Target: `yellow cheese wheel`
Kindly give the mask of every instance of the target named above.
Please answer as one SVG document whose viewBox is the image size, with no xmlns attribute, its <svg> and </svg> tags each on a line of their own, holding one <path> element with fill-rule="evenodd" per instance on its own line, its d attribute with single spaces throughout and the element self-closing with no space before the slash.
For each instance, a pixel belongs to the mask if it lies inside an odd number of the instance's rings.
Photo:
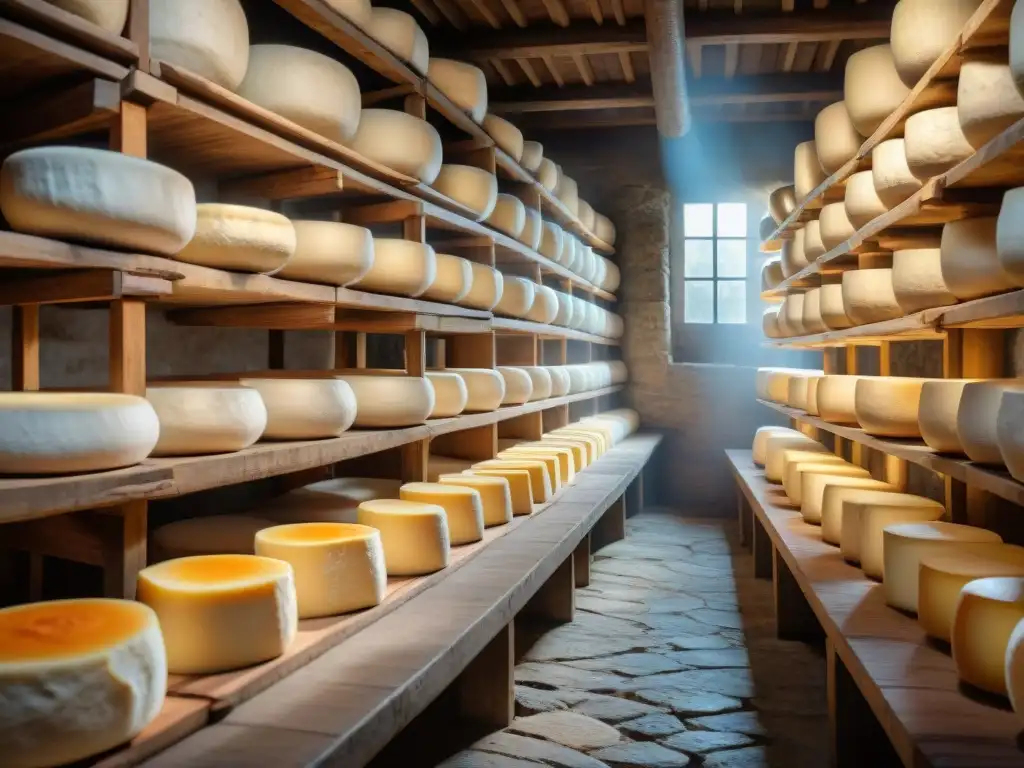
<svg viewBox="0 0 1024 768">
<path fill-rule="evenodd" d="M 159 527 L 152 533 L 150 546 L 152 563 L 176 558 L 200 555 L 227 554 L 254 554 L 254 540 L 257 532 L 274 525 L 271 519 L 256 516 L 228 514 L 208 516 L 178 520 Z"/>
<path fill-rule="evenodd" d="M 258 391 L 267 409 L 267 423 L 263 435 L 263 440 L 300 440 L 336 437 L 350 428 L 356 420 L 357 398 L 351 386 L 343 380 L 329 379 L 242 378 L 239 383 Z"/>
<path fill-rule="evenodd" d="M 122 32 L 128 15 L 129 0 L 47 0 L 51 4 L 82 18 L 110 33 L 118 35 Z"/>
<path fill-rule="evenodd" d="M 804 252 L 805 233 L 803 229 L 797 229 L 792 238 L 784 241 L 781 256 L 782 269 L 784 277 L 789 278 L 808 266 L 809 262 Z"/>
<path fill-rule="evenodd" d="M 1004 463 L 998 442 L 998 419 L 1004 393 L 1009 390 L 1018 391 L 1024 389 L 1024 379 L 1001 380 L 970 382 L 965 385 L 961 394 L 956 419 L 956 429 L 963 451 L 971 461 L 981 464 L 1000 466 Z"/>
<path fill-rule="evenodd" d="M 499 148 L 508 154 L 517 162 L 521 161 L 524 150 L 524 138 L 522 132 L 510 122 L 493 114 L 488 114 L 484 117 L 482 125 L 485 130 L 492 137 Z"/>
<path fill-rule="evenodd" d="M 574 452 L 575 467 L 579 469 L 587 468 L 596 458 L 596 447 L 594 442 L 581 437 L 576 439 L 566 437 L 562 438 L 545 435 L 541 440 L 536 442 L 537 445 L 550 445 L 569 448 Z"/>
<path fill-rule="evenodd" d="M 762 268 L 761 277 L 761 290 L 765 291 L 773 289 L 786 278 L 782 270 L 781 258 L 767 261 Z"/>
<path fill-rule="evenodd" d="M 1024 661 L 1024 621 L 1020 621 L 1016 626 L 1010 637 L 1005 657 L 1005 679 L 1011 704 L 1016 714 L 1024 711 Z"/>
<path fill-rule="evenodd" d="M 836 486 L 850 488 L 862 488 L 872 490 L 886 490 L 892 488 L 887 484 L 874 479 L 868 475 L 858 473 L 854 470 L 849 470 L 850 474 L 843 474 L 839 472 L 829 473 L 804 473 L 801 478 L 801 514 L 805 522 L 817 525 L 822 523 L 825 493 L 829 487 Z"/>
<path fill-rule="evenodd" d="M 247 71 L 250 58 L 249 32 L 246 17 L 239 0 L 150 0 L 148 10 L 149 44 L 151 58 L 179 66 L 232 91 L 237 90 Z M 95 9 L 92 20 L 97 21 L 114 33 L 120 33 L 124 26 L 128 3 L 121 0 L 57 0 L 57 5 L 79 13 L 87 6 Z"/>
<path fill-rule="evenodd" d="M 559 461 L 560 476 L 563 484 L 568 484 L 574 482 L 576 472 L 581 471 L 586 465 L 585 454 L 581 445 L 565 443 L 560 444 L 550 441 L 529 441 L 520 442 L 514 447 L 507 450 L 542 453 L 547 452 L 552 453 L 558 457 Z"/>
<path fill-rule="evenodd" d="M 462 377 L 467 389 L 467 400 L 464 410 L 468 412 L 486 412 L 496 410 L 501 404 L 505 394 L 505 380 L 501 373 L 492 369 L 479 369 L 453 368 L 447 370 L 458 374 Z"/>
<path fill-rule="evenodd" d="M 901 203 L 919 190 L 923 184 L 922 180 L 915 176 L 908 165 L 905 142 L 903 138 L 885 140 L 876 145 L 871 154 L 873 183 L 880 200 L 890 209 Z"/>
<path fill-rule="evenodd" d="M 469 291 L 455 303 L 464 306 L 487 311 L 492 310 L 497 304 L 503 294 L 503 279 L 501 273 L 487 265 L 471 261 L 472 279 Z"/>
<path fill-rule="evenodd" d="M 512 469 L 525 470 L 529 473 L 532 498 L 533 503 L 544 503 L 548 501 L 556 488 L 555 484 L 558 480 L 557 476 L 552 477 L 545 462 L 539 461 L 518 459 L 514 460 L 501 460 L 495 459 L 476 463 L 472 465 L 472 471 L 499 469 Z"/>
<path fill-rule="evenodd" d="M 801 324 L 805 334 L 813 334 L 822 333 L 828 330 L 821 315 L 821 308 L 820 304 L 821 296 L 821 287 L 817 288 L 811 288 L 804 293 L 804 298 Z M 797 406 L 802 408 L 806 411 L 806 406 Z"/>
<path fill-rule="evenodd" d="M 523 154 L 520 161 L 523 167 L 532 173 L 536 173 L 539 169 L 543 158 L 543 145 L 535 141 L 524 141 Z"/>
<path fill-rule="evenodd" d="M 347 477 L 323 481 L 292 491 L 251 509 L 251 513 L 282 524 L 313 522 L 327 522 L 356 523 L 358 505 L 364 501 L 386 498 L 398 498 L 399 480 L 361 477 Z"/>
<path fill-rule="evenodd" d="M 943 228 L 941 243 L 941 267 L 944 280 L 950 292 L 960 300 L 974 299 L 1015 289 L 1016 285 L 1012 275 L 1005 270 L 999 257 L 996 244 L 997 217 L 981 217 L 949 222 Z"/>
<path fill-rule="evenodd" d="M 532 395 L 533 387 L 532 380 L 528 373 L 521 368 L 505 366 L 499 366 L 495 369 L 502 375 L 505 384 L 502 405 L 519 405 L 528 402 Z"/>
<path fill-rule="evenodd" d="M 769 212 L 778 227 L 793 211 L 796 208 L 797 202 L 794 185 L 789 185 L 774 189 L 769 196 Z"/>
<path fill-rule="evenodd" d="M 856 233 L 856 228 L 848 216 L 845 202 L 837 202 L 823 206 L 819 218 L 820 233 L 822 241 L 827 251 L 831 251 L 841 245 Z"/>
<path fill-rule="evenodd" d="M 602 456 L 610 447 L 604 435 L 595 431 L 578 428 L 567 427 L 552 430 L 543 437 L 554 437 L 561 438 L 568 437 L 572 439 L 582 439 L 586 440 L 593 445 L 594 451 L 593 461 Z"/>
<path fill-rule="evenodd" d="M 863 136 L 870 137 L 909 94 L 910 90 L 902 81 L 897 70 L 890 45 L 886 44 L 865 48 L 851 55 L 846 62 L 844 85 L 844 98 L 851 119 L 857 131 Z"/>
<path fill-rule="evenodd" d="M 400 499 L 381 499 L 362 502 L 358 509 L 358 523 L 379 529 L 383 547 L 388 576 L 414 576 L 432 573 L 448 566 L 450 553 L 450 539 L 446 512 L 440 506 Z"/>
<path fill-rule="evenodd" d="M 478 542 L 483 538 L 484 520 L 482 499 L 479 492 L 473 488 L 428 482 L 414 482 L 403 485 L 400 489 L 400 499 L 440 507 L 445 511 L 452 546 Z"/>
<path fill-rule="evenodd" d="M 880 581 L 885 578 L 884 543 L 884 531 L 887 527 L 901 524 L 938 521 L 946 514 L 943 505 L 928 498 L 907 494 L 895 493 L 880 499 L 865 501 L 854 498 L 844 503 L 842 542 L 859 538 L 857 549 L 861 568 L 868 577 Z M 844 546 L 844 555 L 849 561 L 854 558 L 847 557 Z"/>
<path fill-rule="evenodd" d="M 842 293 L 844 312 L 854 325 L 862 325 L 880 322 L 901 317 L 905 314 L 896 297 L 893 285 L 893 270 L 889 268 L 870 268 L 845 271 L 842 276 Z"/>
<path fill-rule="evenodd" d="M 904 312 L 908 314 L 931 308 L 947 306 L 957 303 L 957 298 L 950 291 L 945 281 L 941 264 L 941 250 L 937 247 L 900 250 L 893 252 L 893 268 L 892 272 L 893 290 L 897 301 Z"/>
<path fill-rule="evenodd" d="M 825 284 L 820 287 L 819 308 L 822 321 L 828 330 L 839 330 L 852 327 L 853 322 L 846 313 L 843 301 L 842 284 L 838 283 Z"/>
<path fill-rule="evenodd" d="M 396 238 L 374 238 L 374 256 L 371 268 L 359 279 L 351 284 L 352 288 L 373 292 L 418 297 L 428 290 L 436 278 L 437 272 L 435 250 L 427 244 Z"/>
<path fill-rule="evenodd" d="M 436 276 L 429 288 L 420 297 L 424 299 L 448 303 L 457 303 L 466 297 L 472 287 L 474 272 L 471 262 L 461 257 L 449 254 L 435 253 L 436 265 Z"/>
<path fill-rule="evenodd" d="M 375 250 L 373 237 L 368 229 L 355 225 L 328 221 L 298 220 L 292 222 L 296 236 L 295 252 L 277 274 L 283 278 L 345 286 L 359 280 L 367 274 L 373 266 Z"/>
<path fill-rule="evenodd" d="M 297 245 L 297 235 L 292 222 L 279 213 L 246 206 L 211 203 L 197 204 L 195 234 L 185 247 L 173 256 L 176 260 L 216 268 L 243 272 L 272 273 L 280 270 L 293 258 Z"/>
<path fill-rule="evenodd" d="M 513 516 L 531 515 L 533 511 L 533 493 L 530 472 L 525 469 L 511 469 L 503 467 L 495 467 L 486 469 L 473 469 L 465 470 L 461 473 L 469 477 L 477 476 L 489 478 L 502 478 L 508 483 Z"/>
<path fill-rule="evenodd" d="M 427 70 L 427 77 L 437 88 L 457 106 L 469 114 L 476 123 L 481 122 L 486 114 L 488 102 L 488 90 L 486 77 L 482 69 L 471 64 L 450 59 L 430 57 Z"/>
<path fill-rule="evenodd" d="M 800 506 L 802 499 L 802 475 L 809 473 L 857 476 L 869 476 L 867 470 L 849 463 L 839 456 L 821 453 L 808 453 L 797 451 L 787 451 L 784 460 L 785 465 L 783 480 L 783 487 L 788 498 L 793 505 Z"/>
<path fill-rule="evenodd" d="M 902 80 L 909 87 L 914 87 L 931 66 L 955 41 L 982 0 L 900 0 L 893 11 L 890 38 L 895 65 Z"/>
<path fill-rule="evenodd" d="M 541 161 L 536 173 L 538 181 L 544 189 L 550 193 L 553 193 L 558 183 L 560 173 L 557 167 L 553 161 L 545 157 Z"/>
<path fill-rule="evenodd" d="M 361 112 L 358 127 L 354 135 L 346 142 L 347 146 L 362 156 L 379 164 L 429 185 L 435 181 L 441 168 L 443 152 L 441 138 L 436 129 L 423 119 L 399 110 L 363 108 Z"/>
<path fill-rule="evenodd" d="M 325 0 L 326 4 L 340 15 L 354 23 L 359 29 L 364 30 L 368 28 L 370 23 L 372 12 L 372 8 L 369 0 Z"/>
<path fill-rule="evenodd" d="M 754 438 L 752 447 L 753 461 L 757 466 L 764 466 L 766 459 L 767 441 L 770 436 L 783 435 L 798 436 L 800 433 L 793 429 L 787 427 L 775 426 L 765 426 L 757 429 Z"/>
<path fill-rule="evenodd" d="M 497 202 L 498 189 L 497 180 L 493 173 L 473 166 L 445 163 L 441 168 L 432 185 L 435 190 L 473 212 L 475 220 L 481 221 L 487 218 L 493 211 Z"/>
<path fill-rule="evenodd" d="M 765 310 L 762 319 L 762 331 L 766 338 L 782 338 L 782 332 L 779 322 L 780 307 L 772 307 Z"/>
<path fill-rule="evenodd" d="M 819 219 L 815 218 L 807 222 L 803 229 L 804 231 L 804 248 L 805 258 L 810 262 L 817 260 L 828 251 L 822 239 L 820 223 Z"/>
<path fill-rule="evenodd" d="M 1006 658 L 1011 635 L 1024 617 L 1024 577 L 992 577 L 972 581 L 963 587 L 956 610 L 951 637 L 952 655 L 960 680 L 989 693 L 1004 696 L 1008 694 L 1006 679 Z"/>
<path fill-rule="evenodd" d="M 940 453 L 963 454 L 963 449 L 957 429 L 957 415 L 964 388 L 969 383 L 977 380 L 969 379 L 928 380 L 922 385 L 918 419 L 922 438 L 929 447 Z"/>
<path fill-rule="evenodd" d="M 560 485 L 566 485 L 574 482 L 577 468 L 573 452 L 567 448 L 541 444 L 531 444 L 521 443 L 498 453 L 497 458 L 510 458 L 514 459 L 535 457 L 544 461 L 553 477 L 557 474 Z"/>
<path fill-rule="evenodd" d="M 439 475 L 436 482 L 442 484 L 470 488 L 478 492 L 480 496 L 483 513 L 483 522 L 486 527 L 506 524 L 512 520 L 513 514 L 511 493 L 509 481 L 505 477 L 493 476 L 473 475 L 462 473 L 448 473 Z"/>
<path fill-rule="evenodd" d="M 1005 191 L 997 222 L 996 237 L 997 255 L 1002 268 L 1016 285 L 1024 285 L 1024 187 Z"/>
<path fill-rule="evenodd" d="M 859 563 L 859 551 L 860 541 L 859 534 L 844 538 L 843 531 L 846 505 L 849 500 L 869 501 L 899 491 L 895 486 L 878 487 L 873 489 L 833 485 L 826 487 L 822 501 L 821 532 L 823 541 L 829 544 L 841 547 L 845 545 L 846 549 L 844 556 L 848 555 L 850 562 Z"/>
<path fill-rule="evenodd" d="M 920 437 L 920 428 L 918 422 L 918 413 L 922 386 L 928 380 L 923 378 L 868 376 L 857 381 L 855 396 L 855 410 L 858 423 L 868 434 L 891 437 Z"/>
<path fill-rule="evenodd" d="M 798 450 L 808 453 L 831 453 L 827 448 L 816 441 L 802 434 L 791 435 L 787 434 L 768 436 L 765 451 L 765 476 L 769 483 L 781 484 L 784 476 L 783 460 L 787 452 L 791 450 Z"/>
<path fill-rule="evenodd" d="M 817 403 L 817 393 L 818 385 L 824 376 L 813 376 L 809 377 L 807 401 L 807 413 L 813 415 L 819 415 Z"/>
<path fill-rule="evenodd" d="M 526 316 L 527 320 L 544 324 L 551 324 L 557 316 L 558 310 L 558 301 L 556 291 L 546 286 L 539 284 L 535 286 L 534 300 Z"/>
<path fill-rule="evenodd" d="M 1024 115 L 1024 100 L 1016 85 L 1013 74 L 1009 66 L 1001 61 L 987 61 L 979 59 L 962 63 L 958 79 L 957 113 L 960 126 L 967 141 L 973 148 L 979 148 L 1016 122 Z"/>
<path fill-rule="evenodd" d="M 818 160 L 825 174 L 833 174 L 857 154 L 863 138 L 855 129 L 844 102 L 838 101 L 822 109 L 816 116 L 814 126 L 815 144 Z"/>
<path fill-rule="evenodd" d="M 1024 442 L 1021 435 L 1021 426 L 1024 419 L 1024 399 L 1021 392 L 1009 390 L 1004 392 L 998 414 L 996 431 L 997 443 L 1001 458 L 1012 476 L 1020 482 L 1024 476 Z"/>
<path fill-rule="evenodd" d="M 855 406 L 855 397 L 857 382 L 862 377 L 850 375 L 838 375 L 831 374 L 823 376 L 817 386 L 817 404 L 820 417 L 829 422 L 840 424 L 858 424 Z"/>
<path fill-rule="evenodd" d="M 493 210 L 487 219 L 487 223 L 496 229 L 509 235 L 514 238 L 518 237 L 526 225 L 526 207 L 516 196 L 505 193 L 499 193 Z"/>
<path fill-rule="evenodd" d="M 408 63 L 421 74 L 429 74 L 429 46 L 427 38 L 422 29 L 411 15 L 399 10 L 382 7 L 374 7 L 365 31 L 399 58 Z"/>
</svg>

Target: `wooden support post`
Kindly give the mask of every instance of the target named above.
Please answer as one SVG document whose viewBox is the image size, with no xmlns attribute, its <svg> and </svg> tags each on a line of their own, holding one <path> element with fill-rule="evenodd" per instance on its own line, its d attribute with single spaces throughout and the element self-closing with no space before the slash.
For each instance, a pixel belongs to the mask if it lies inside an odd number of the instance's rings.
<svg viewBox="0 0 1024 768">
<path fill-rule="evenodd" d="M 754 514 L 752 518 L 753 545 L 752 550 L 754 565 L 754 574 L 756 578 L 767 579 L 773 578 L 774 573 L 774 546 L 762 523 Z"/>
<path fill-rule="evenodd" d="M 40 387 L 39 346 L 39 315 L 40 307 L 36 305 L 17 305 L 13 307 L 12 324 L 12 390 L 17 391 L 37 391 Z"/>
<path fill-rule="evenodd" d="M 623 495 L 609 507 L 595 525 L 591 533 L 593 551 L 596 552 L 605 546 L 625 538 L 626 534 L 626 499 Z"/>
<path fill-rule="evenodd" d="M 561 405 L 546 409 L 542 412 L 543 416 L 542 420 L 544 433 L 558 428 L 568 426 L 569 422 L 569 405 Z"/>
<path fill-rule="evenodd" d="M 410 331 L 405 334 L 405 360 L 406 370 L 409 376 L 423 377 L 426 370 L 426 335 L 424 331 Z"/>
<path fill-rule="evenodd" d="M 752 546 L 752 540 L 753 512 L 744 494 L 738 486 L 736 490 L 737 498 L 738 520 L 738 527 L 741 546 L 748 547 Z"/>
<path fill-rule="evenodd" d="M 846 374 L 851 375 L 857 375 L 858 369 L 857 346 L 850 345 L 845 348 L 846 366 Z M 852 441 L 850 443 L 850 461 L 854 464 L 864 467 L 865 461 L 865 457 L 862 444 Z M 836 453 L 842 456 L 842 451 L 837 449 Z M 836 438 L 837 443 L 843 438 Z"/>
<path fill-rule="evenodd" d="M 489 332 L 477 334 L 462 334 L 449 337 L 446 347 L 447 363 L 451 368 L 495 368 L 496 362 L 495 333 Z"/>
<path fill-rule="evenodd" d="M 268 368 L 271 370 L 285 370 L 285 332 L 282 330 L 270 330 L 268 333 Z"/>
<path fill-rule="evenodd" d="M 523 609 L 523 616 L 551 623 L 562 624 L 572 622 L 574 618 L 574 595 L 576 586 L 574 572 L 575 555 L 570 555 L 558 567 L 552 575 L 529 600 Z"/>
<path fill-rule="evenodd" d="M 573 553 L 574 565 L 574 581 L 577 588 L 589 586 L 590 582 L 591 550 L 591 537 L 588 533 L 580 542 L 575 549 Z"/>
<path fill-rule="evenodd" d="M 147 158 L 147 124 L 145 107 L 128 101 L 121 101 L 120 110 L 113 122 L 110 137 L 110 149 L 124 154 L 142 158 Z"/>
<path fill-rule="evenodd" d="M 147 501 L 141 500 L 123 504 L 111 512 L 119 518 L 120 536 L 109 542 L 104 558 L 104 594 L 108 597 L 134 599 L 138 574 L 147 564 Z"/>
<path fill-rule="evenodd" d="M 492 729 L 501 729 L 510 725 L 514 717 L 515 704 L 514 663 L 515 636 L 514 623 L 510 621 L 469 664 L 456 679 L 460 713 L 464 718 L 488 726 Z"/>
<path fill-rule="evenodd" d="M 111 391 L 144 396 L 146 387 L 146 311 L 144 302 L 137 299 L 115 299 L 110 305 L 109 340 L 109 387 Z"/>
<path fill-rule="evenodd" d="M 630 517 L 640 514 L 643 510 L 644 505 L 643 482 L 643 473 L 642 470 L 627 487 L 625 495 L 626 501 L 627 516 Z"/>
<path fill-rule="evenodd" d="M 150 11 L 149 6 L 149 0 L 129 0 L 129 14 L 126 29 L 126 36 L 137 45 L 139 52 L 138 70 L 149 73 L 150 69 L 150 58 L 149 43 L 150 39 L 149 26 Z"/>
<path fill-rule="evenodd" d="M 820 640 L 824 633 L 807 599 L 786 563 L 777 550 L 773 549 L 773 582 L 777 632 L 778 639 L 807 641 Z"/>
<path fill-rule="evenodd" d="M 504 438 L 534 441 L 541 439 L 544 433 L 543 418 L 543 412 L 537 411 L 503 421 L 498 424 L 498 438 Z"/>
<path fill-rule="evenodd" d="M 431 452 L 437 455 L 448 456 L 473 461 L 479 461 L 493 459 L 497 453 L 498 429 L 497 425 L 491 424 L 479 427 L 441 435 L 432 439 L 430 446 Z"/>
</svg>

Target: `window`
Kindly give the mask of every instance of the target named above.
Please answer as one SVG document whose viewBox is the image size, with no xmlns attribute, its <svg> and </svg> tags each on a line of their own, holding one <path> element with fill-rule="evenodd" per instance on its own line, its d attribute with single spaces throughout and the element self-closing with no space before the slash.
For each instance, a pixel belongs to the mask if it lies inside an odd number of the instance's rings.
<svg viewBox="0 0 1024 768">
<path fill-rule="evenodd" d="M 746 324 L 747 230 L 747 205 L 743 203 L 721 203 L 717 204 L 683 204 L 683 232 L 684 322 L 688 324 Z"/>
</svg>

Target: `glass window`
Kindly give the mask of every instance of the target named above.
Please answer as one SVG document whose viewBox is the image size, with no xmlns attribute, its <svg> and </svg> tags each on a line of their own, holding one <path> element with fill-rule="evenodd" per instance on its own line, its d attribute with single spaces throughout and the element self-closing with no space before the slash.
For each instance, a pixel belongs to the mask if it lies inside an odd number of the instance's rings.
<svg viewBox="0 0 1024 768">
<path fill-rule="evenodd" d="M 715 277 L 714 250 L 715 240 L 688 239 L 684 241 L 684 278 L 711 278 Z"/>
<path fill-rule="evenodd" d="M 714 237 L 714 204 L 684 204 L 684 231 L 686 237 Z"/>
<path fill-rule="evenodd" d="M 683 232 L 684 322 L 696 324 L 745 324 L 747 320 L 746 304 L 747 300 L 747 205 L 743 203 L 702 204 L 683 205 Z"/>
<path fill-rule="evenodd" d="M 691 323 L 710 324 L 715 322 L 715 303 L 714 290 L 715 280 L 687 280 L 685 284 L 684 299 L 684 322 Z"/>
</svg>

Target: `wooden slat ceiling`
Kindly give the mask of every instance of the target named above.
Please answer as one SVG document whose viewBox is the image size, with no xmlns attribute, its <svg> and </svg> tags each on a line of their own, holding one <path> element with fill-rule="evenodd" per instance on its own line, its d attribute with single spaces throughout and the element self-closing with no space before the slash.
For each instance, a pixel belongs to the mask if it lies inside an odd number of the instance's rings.
<svg viewBox="0 0 1024 768">
<path fill-rule="evenodd" d="M 642 0 L 392 0 L 397 5 L 412 6 L 431 39 L 431 54 L 472 61 L 483 68 L 489 81 L 491 111 L 510 116 L 522 128 L 577 128 L 589 126 L 653 124 L 654 118 Z M 822 107 L 841 98 L 846 59 L 857 50 L 887 40 L 894 0 L 684 0 L 690 106 L 696 122 L 810 121 Z"/>
</svg>

